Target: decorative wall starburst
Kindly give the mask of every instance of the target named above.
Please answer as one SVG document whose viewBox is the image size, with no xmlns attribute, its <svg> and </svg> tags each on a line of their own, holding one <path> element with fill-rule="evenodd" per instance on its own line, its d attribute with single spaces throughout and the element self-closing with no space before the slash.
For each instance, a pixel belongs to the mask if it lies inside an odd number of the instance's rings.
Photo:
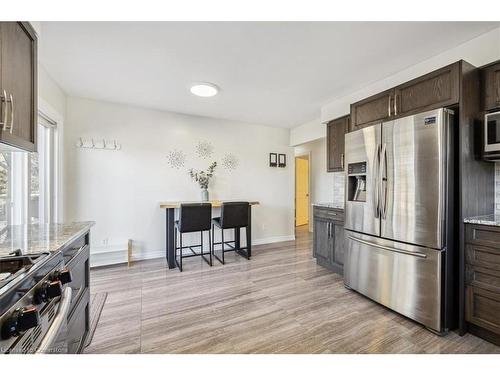
<svg viewBox="0 0 500 375">
<path fill-rule="evenodd" d="M 233 154 L 229 153 L 225 155 L 224 156 L 221 161 L 222 166 L 226 169 L 226 170 L 231 171 L 237 168 L 239 163 L 238 158 Z"/>
<path fill-rule="evenodd" d="M 196 149 L 196 153 L 200 158 L 205 159 L 206 159 L 212 156 L 214 150 L 213 146 L 210 142 L 206 141 L 201 141 L 197 144 Z"/>
<path fill-rule="evenodd" d="M 178 169 L 183 168 L 185 164 L 186 156 L 184 152 L 180 150 L 173 150 L 168 153 L 167 157 L 167 161 L 168 165 L 172 168 Z"/>
</svg>

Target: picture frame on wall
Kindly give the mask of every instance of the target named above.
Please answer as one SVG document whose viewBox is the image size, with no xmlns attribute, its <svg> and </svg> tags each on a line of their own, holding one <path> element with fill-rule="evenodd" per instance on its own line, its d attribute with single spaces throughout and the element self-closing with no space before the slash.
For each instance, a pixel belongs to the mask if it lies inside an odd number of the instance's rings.
<svg viewBox="0 0 500 375">
<path fill-rule="evenodd" d="M 270 153 L 269 156 L 269 166 L 272 167 L 277 167 L 278 163 L 278 154 L 276 153 Z"/>
<path fill-rule="evenodd" d="M 278 167 L 282 168 L 286 167 L 286 154 L 279 154 L 278 157 Z"/>
</svg>

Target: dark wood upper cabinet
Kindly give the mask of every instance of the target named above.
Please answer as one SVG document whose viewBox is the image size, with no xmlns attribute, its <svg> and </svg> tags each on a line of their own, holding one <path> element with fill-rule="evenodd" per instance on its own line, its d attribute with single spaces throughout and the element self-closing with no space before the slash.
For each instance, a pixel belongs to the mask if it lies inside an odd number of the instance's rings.
<svg viewBox="0 0 500 375">
<path fill-rule="evenodd" d="M 349 115 L 330 121 L 327 125 L 327 172 L 338 172 L 344 170 L 345 152 L 345 133 L 348 132 L 350 119 Z"/>
<path fill-rule="evenodd" d="M 395 89 L 393 117 L 396 117 L 409 115 L 455 104 L 459 102 L 459 80 L 460 74 L 459 63 L 456 63 L 437 70 L 418 78 L 398 86 Z"/>
<path fill-rule="evenodd" d="M 460 90 L 460 62 L 457 62 L 378 94 L 362 100 L 351 105 L 351 122 L 350 131 L 354 131 L 375 123 L 398 118 L 442 107 L 450 106 L 459 102 Z"/>
<path fill-rule="evenodd" d="M 0 142 L 29 151 L 36 151 L 37 92 L 37 40 L 35 31 L 28 22 L 0 22 L 0 94 L 1 98 L 0 125 Z"/>
<path fill-rule="evenodd" d="M 382 121 L 391 117 L 392 106 L 393 104 L 392 99 L 394 96 L 394 90 L 391 89 L 362 100 L 351 105 L 351 123 L 349 131 L 354 131 L 373 124 Z"/>
<path fill-rule="evenodd" d="M 500 61 L 494 64 L 483 68 L 481 73 L 482 77 L 482 104 L 483 110 L 487 111 L 493 109 L 500 108 Z"/>
</svg>

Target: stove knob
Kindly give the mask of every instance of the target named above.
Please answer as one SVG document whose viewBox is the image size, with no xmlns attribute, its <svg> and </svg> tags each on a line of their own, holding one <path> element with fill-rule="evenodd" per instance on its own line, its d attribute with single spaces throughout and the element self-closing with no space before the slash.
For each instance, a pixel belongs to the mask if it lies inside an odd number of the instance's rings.
<svg viewBox="0 0 500 375">
<path fill-rule="evenodd" d="M 12 337 L 18 336 L 26 331 L 39 325 L 39 321 L 40 319 L 38 311 L 33 305 L 32 307 L 20 308 L 16 309 L 10 318 L 6 321 L 2 327 L 1 332 L 1 336 L 4 340 L 8 339 Z"/>
<path fill-rule="evenodd" d="M 58 279 L 53 281 L 46 281 L 42 284 L 40 288 L 36 290 L 34 295 L 33 302 L 36 304 L 40 304 L 44 302 L 48 302 L 51 299 L 62 295 L 62 284 Z"/>
<path fill-rule="evenodd" d="M 59 281 L 55 281 L 49 282 L 49 284 L 47 287 L 47 294 L 49 299 L 52 299 L 58 297 L 62 295 L 62 283 L 58 280 Z"/>
<path fill-rule="evenodd" d="M 55 272 L 53 280 L 59 280 L 63 285 L 71 282 L 72 280 L 72 278 L 70 270 L 68 268 L 64 268 L 64 269 Z"/>
</svg>

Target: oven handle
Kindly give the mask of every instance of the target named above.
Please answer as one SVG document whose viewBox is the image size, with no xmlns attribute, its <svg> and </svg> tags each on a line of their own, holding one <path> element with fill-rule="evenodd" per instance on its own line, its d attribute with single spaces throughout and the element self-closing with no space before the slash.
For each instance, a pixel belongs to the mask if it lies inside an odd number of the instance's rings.
<svg viewBox="0 0 500 375">
<path fill-rule="evenodd" d="M 58 312 L 54 319 L 45 336 L 41 342 L 35 354 L 43 354 L 47 352 L 50 348 L 58 336 L 62 326 L 66 322 L 71 302 L 72 292 L 72 288 L 66 287 L 60 300 Z"/>
<path fill-rule="evenodd" d="M 356 238 L 352 236 L 348 236 L 349 239 L 358 242 L 362 244 L 371 246 L 382 249 L 407 255 L 409 255 L 421 258 L 427 258 L 427 255 L 423 253 L 418 252 L 414 252 L 395 248 L 381 245 L 371 242 L 366 241 Z"/>
</svg>

